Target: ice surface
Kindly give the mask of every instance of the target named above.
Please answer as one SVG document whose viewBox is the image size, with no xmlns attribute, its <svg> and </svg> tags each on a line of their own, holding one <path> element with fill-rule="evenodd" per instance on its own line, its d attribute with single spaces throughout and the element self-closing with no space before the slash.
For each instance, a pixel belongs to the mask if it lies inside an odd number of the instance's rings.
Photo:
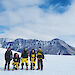
<svg viewBox="0 0 75 75">
<path fill-rule="evenodd" d="M 57 55 L 45 55 L 44 64 L 44 70 L 43 71 L 39 71 L 35 70 L 34 71 L 28 70 L 29 71 L 24 70 L 20 71 L 22 70 L 14 71 L 8 71 L 10 72 L 2 70 L 4 69 L 5 60 L 4 62 L 4 54 L 6 50 L 7 49 L 0 48 L 0 66 L 1 70 L 0 71 L 0 75 L 75 75 L 75 56 L 63 56 L 59 55 L 61 56 Z M 13 50 L 13 55 L 15 53 Z M 37 69 L 37 65 L 36 63 L 36 67 Z M 12 70 L 12 66 L 11 64 L 11 68 Z M 30 63 L 29 61 L 29 65 L 30 66 Z M 31 68 L 29 67 L 29 69 Z M 37 61 L 36 62 L 37 64 Z"/>
</svg>

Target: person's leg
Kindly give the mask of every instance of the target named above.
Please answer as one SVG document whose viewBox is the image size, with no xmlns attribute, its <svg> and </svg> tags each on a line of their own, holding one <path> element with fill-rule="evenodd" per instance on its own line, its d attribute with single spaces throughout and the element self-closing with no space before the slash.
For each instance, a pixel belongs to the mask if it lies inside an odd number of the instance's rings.
<svg viewBox="0 0 75 75">
<path fill-rule="evenodd" d="M 43 70 L 43 60 L 41 59 L 40 63 L 41 61 L 41 70 Z"/>
<path fill-rule="evenodd" d="M 5 62 L 5 68 L 4 68 L 6 71 L 7 61 L 5 61 Z"/>
<path fill-rule="evenodd" d="M 22 65 L 21 71 L 23 69 L 24 63 L 24 58 L 22 58 L 22 62 L 21 67 Z"/>
<path fill-rule="evenodd" d="M 23 67 L 20 69 L 23 69 L 24 63 L 23 61 L 21 65 Z"/>
<path fill-rule="evenodd" d="M 33 63 L 33 70 L 35 70 L 35 60 Z"/>
<path fill-rule="evenodd" d="M 26 65 L 26 70 L 28 70 L 28 59 L 26 57 L 25 61 Z"/>
<path fill-rule="evenodd" d="M 23 69 L 24 63 L 21 64 L 22 68 L 20 69 Z"/>
<path fill-rule="evenodd" d="M 32 69 L 32 61 L 31 63 L 31 71 Z"/>
<path fill-rule="evenodd" d="M 27 67 L 28 65 L 28 61 L 27 57 L 25 61 L 26 65 Z"/>
<path fill-rule="evenodd" d="M 15 70 L 15 62 L 11 65 L 13 65 L 13 69 L 11 70 Z"/>
<path fill-rule="evenodd" d="M 40 68 L 40 60 L 38 58 L 38 64 L 37 62 L 38 66 L 37 70 L 41 69 Z"/>
<path fill-rule="evenodd" d="M 16 62 L 16 67 L 17 71 L 19 68 L 19 64 L 20 63 Z"/>
<path fill-rule="evenodd" d="M 38 69 L 40 69 L 40 60 L 38 60 Z"/>
<path fill-rule="evenodd" d="M 8 71 L 10 67 L 10 61 L 8 61 Z"/>
</svg>

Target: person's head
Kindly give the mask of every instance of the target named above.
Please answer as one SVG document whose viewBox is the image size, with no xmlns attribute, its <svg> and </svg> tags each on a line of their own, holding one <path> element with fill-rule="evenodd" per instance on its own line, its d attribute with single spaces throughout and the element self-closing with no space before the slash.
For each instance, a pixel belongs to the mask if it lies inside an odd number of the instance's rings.
<svg viewBox="0 0 75 75">
<path fill-rule="evenodd" d="M 39 47 L 39 51 L 41 51 L 41 47 Z"/>
<path fill-rule="evenodd" d="M 33 54 L 35 52 L 33 48 L 32 51 Z"/>
<path fill-rule="evenodd" d="M 25 48 L 24 51 L 27 51 L 27 48 Z"/>
<path fill-rule="evenodd" d="M 16 57 L 18 57 L 18 54 L 16 52 Z"/>
<path fill-rule="evenodd" d="M 9 47 L 8 50 L 9 51 L 12 49 Z"/>
</svg>

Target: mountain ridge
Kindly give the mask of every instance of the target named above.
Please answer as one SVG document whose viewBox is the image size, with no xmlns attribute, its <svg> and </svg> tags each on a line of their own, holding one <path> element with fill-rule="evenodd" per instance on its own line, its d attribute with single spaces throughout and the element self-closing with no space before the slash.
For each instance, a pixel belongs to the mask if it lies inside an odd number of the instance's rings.
<svg viewBox="0 0 75 75">
<path fill-rule="evenodd" d="M 7 39 L 3 38 L 0 38 L 0 45 L 2 48 L 6 48 L 6 49 L 10 46 L 12 50 L 19 52 L 22 52 L 26 46 L 26 49 L 27 47 L 30 52 L 32 49 L 35 49 L 37 53 L 37 51 L 40 46 L 42 50 L 43 50 L 44 54 L 59 55 L 74 55 L 75 53 L 75 48 L 69 45 L 65 42 L 64 41 L 57 38 L 54 39 L 49 41 L 46 41 L 34 39 L 25 39 L 19 38 L 12 41 L 8 40 L 10 41 L 8 43 Z"/>
</svg>

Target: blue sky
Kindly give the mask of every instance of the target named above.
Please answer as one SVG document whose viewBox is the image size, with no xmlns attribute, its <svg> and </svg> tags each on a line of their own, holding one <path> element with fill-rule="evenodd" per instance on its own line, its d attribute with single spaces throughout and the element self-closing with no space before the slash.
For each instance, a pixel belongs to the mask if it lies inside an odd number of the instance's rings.
<svg viewBox="0 0 75 75">
<path fill-rule="evenodd" d="M 4 7 L 3 7 L 1 3 L 0 4 L 0 12 L 2 12 L 6 11 Z"/>
<path fill-rule="evenodd" d="M 55 7 L 51 10 L 53 11 L 61 14 L 62 13 L 66 12 L 68 9 L 67 7 L 71 5 L 71 0 L 42 0 L 45 2 L 39 5 L 39 7 L 45 11 L 48 12 L 49 8 L 52 7 L 50 8 Z M 62 7 L 62 8 L 61 9 L 61 7 Z"/>
<path fill-rule="evenodd" d="M 9 27 L 0 25 L 0 34 L 3 34 L 7 31 L 5 30 L 9 30 Z"/>
<path fill-rule="evenodd" d="M 51 40 L 55 38 L 57 38 L 61 39 L 65 41 L 69 44 L 73 46 L 75 46 L 75 40 L 74 36 L 75 38 L 75 32 L 74 34 L 75 28 L 75 1 L 73 0 L 0 0 L 0 37 L 12 38 L 14 39 L 18 38 L 31 39 L 50 40 Z"/>
</svg>

